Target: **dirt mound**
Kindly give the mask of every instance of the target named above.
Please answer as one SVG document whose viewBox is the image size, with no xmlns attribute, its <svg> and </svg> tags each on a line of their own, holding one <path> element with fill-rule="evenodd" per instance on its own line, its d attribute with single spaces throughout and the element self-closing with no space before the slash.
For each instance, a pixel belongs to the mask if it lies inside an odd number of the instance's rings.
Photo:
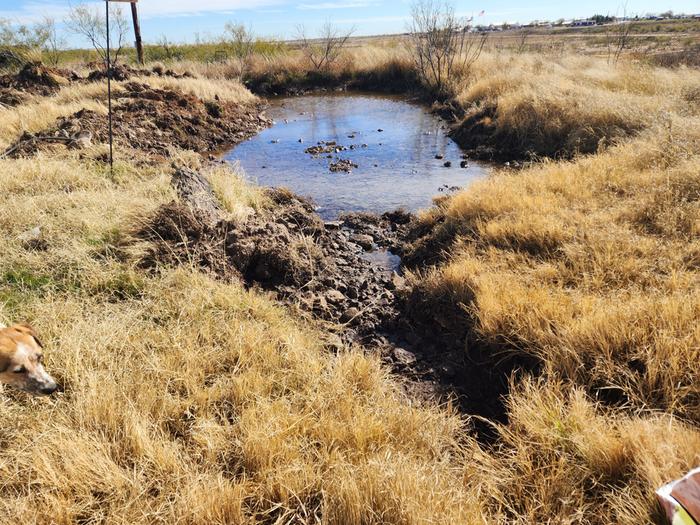
<svg viewBox="0 0 700 525">
<path fill-rule="evenodd" d="M 126 65 L 117 65 L 111 68 L 111 79 L 117 81 L 127 81 L 134 75 L 140 74 L 136 70 Z M 89 73 L 87 79 L 90 82 L 106 80 L 108 76 L 106 68 L 102 67 L 94 70 Z"/>
<path fill-rule="evenodd" d="M 115 141 L 118 145 L 143 150 L 160 158 L 169 156 L 169 148 L 173 146 L 202 153 L 216 152 L 245 140 L 270 124 L 270 120 L 262 115 L 258 106 L 246 106 L 220 101 L 206 102 L 195 96 L 177 90 L 152 88 L 145 84 L 133 82 L 125 84 L 123 90 L 115 94 L 113 110 L 113 128 Z M 108 142 L 108 126 L 106 116 L 89 110 L 82 110 L 69 117 L 59 119 L 56 126 L 37 134 L 42 137 L 72 136 L 82 131 L 90 131 L 94 142 L 103 143 Z M 26 156 L 35 153 L 38 143 L 35 139 L 14 150 L 12 156 Z"/>
<path fill-rule="evenodd" d="M 52 68 L 45 66 L 40 63 L 28 63 L 16 74 L 8 74 L 0 76 L 0 87 L 3 93 L 7 93 L 11 90 L 43 96 L 49 96 L 55 93 L 63 86 L 69 83 L 68 73 Z"/>
<path fill-rule="evenodd" d="M 186 78 L 195 78 L 190 72 L 178 73 L 170 69 L 166 69 L 159 65 L 155 66 L 151 69 L 137 69 L 125 64 L 119 64 L 112 67 L 112 79 L 118 81 L 127 81 L 134 77 L 147 77 L 151 76 L 168 77 L 179 79 Z M 99 63 L 93 63 L 90 65 L 97 68 L 89 73 L 87 80 L 91 82 L 106 80 L 108 76 L 104 65 Z"/>
<path fill-rule="evenodd" d="M 25 101 L 27 97 L 23 93 L 12 88 L 0 88 L 0 105 L 8 106 L 13 107 L 17 106 L 21 104 Z"/>
<path fill-rule="evenodd" d="M 160 264 L 193 263 L 226 279 L 239 275 L 248 285 L 276 291 L 279 297 L 322 319 L 348 325 L 349 329 L 345 334 L 348 340 L 363 340 L 376 334 L 377 327 L 398 313 L 392 309 L 394 283 L 391 273 L 376 267 L 363 257 L 366 249 L 353 240 L 353 232 L 338 222 L 324 223 L 314 211 L 312 203 L 285 190 L 269 190 L 271 199 L 275 204 L 269 215 L 254 215 L 240 225 L 223 219 L 212 223 L 210 214 L 201 210 L 211 210 L 213 205 L 202 202 L 208 199 L 202 192 L 180 191 L 182 187 L 194 187 L 180 181 L 184 178 L 202 179 L 188 170 L 177 170 L 172 183 L 179 191 L 182 203 L 172 203 L 163 207 L 136 236 L 152 243 L 152 248 L 143 262 L 143 266 L 154 268 Z M 200 189 L 202 183 L 198 182 L 193 185 Z"/>
<path fill-rule="evenodd" d="M 381 356 L 388 366 L 407 379 L 406 387 L 418 397 L 457 395 L 465 412 L 498 419 L 504 414 L 500 396 L 506 389 L 508 375 L 483 354 L 465 352 L 464 333 L 459 339 L 433 322 L 432 311 L 421 311 L 420 295 L 409 289 L 401 276 L 370 261 L 371 252 L 381 245 L 397 250 L 414 217 L 401 210 L 379 216 L 364 214 L 349 214 L 336 221 L 323 222 L 315 212 L 312 203 L 285 190 L 268 190 L 274 206 L 268 213 L 253 215 L 241 224 L 225 220 L 218 214 L 218 204 L 206 180 L 200 174 L 181 169 L 174 174 L 173 183 L 181 200 L 164 206 L 135 235 L 152 245 L 141 265 L 154 270 L 162 265 L 193 265 L 224 279 L 241 279 L 245 284 L 270 291 L 301 314 L 323 322 L 328 332 L 329 348 L 336 348 L 345 343 L 358 343 Z M 475 363 L 469 356 L 478 355 L 481 360 Z M 487 438 L 490 427 L 480 430 Z"/>
</svg>

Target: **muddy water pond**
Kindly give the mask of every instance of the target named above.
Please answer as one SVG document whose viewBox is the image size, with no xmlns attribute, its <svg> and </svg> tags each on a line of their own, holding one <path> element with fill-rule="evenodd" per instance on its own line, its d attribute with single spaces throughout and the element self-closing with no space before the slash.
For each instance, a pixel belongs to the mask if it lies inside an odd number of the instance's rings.
<svg viewBox="0 0 700 525">
<path fill-rule="evenodd" d="M 273 99 L 266 113 L 275 121 L 275 125 L 226 153 L 226 160 L 239 163 L 248 178 L 261 185 L 288 188 L 298 194 L 312 198 L 324 220 L 333 220 L 342 212 L 364 212 L 381 213 L 401 208 L 412 212 L 430 206 L 433 197 L 453 191 L 486 176 L 486 167 L 476 162 L 463 160 L 460 148 L 448 137 L 446 124 L 422 105 L 408 101 L 404 98 L 384 95 L 337 93 Z"/>
</svg>

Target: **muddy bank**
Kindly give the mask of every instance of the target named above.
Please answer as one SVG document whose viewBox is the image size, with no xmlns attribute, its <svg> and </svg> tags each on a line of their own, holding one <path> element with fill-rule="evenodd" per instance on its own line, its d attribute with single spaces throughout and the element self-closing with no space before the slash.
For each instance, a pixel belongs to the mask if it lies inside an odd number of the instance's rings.
<svg viewBox="0 0 700 525">
<path fill-rule="evenodd" d="M 383 215 L 351 214 L 330 222 L 322 222 L 309 201 L 283 190 L 268 190 L 274 205 L 266 214 L 256 214 L 240 224 L 225 219 L 206 179 L 199 174 L 180 168 L 172 177 L 180 199 L 162 207 L 138 233 L 137 237 L 148 242 L 151 247 L 141 263 L 145 269 L 155 270 L 162 265 L 193 264 L 223 280 L 239 279 L 247 285 L 268 291 L 301 314 L 322 324 L 330 351 L 348 344 L 357 344 L 378 355 L 396 372 L 405 378 L 408 390 L 420 398 L 455 398 L 464 412 L 500 421 L 505 416 L 500 396 L 506 392 L 508 373 L 481 352 L 466 346 L 469 342 L 466 335 L 456 336 L 435 323 L 433 312 L 424 310 L 402 276 L 369 261 L 368 252 L 382 248 L 400 252 L 414 216 L 400 211 Z M 478 429 L 488 434 L 488 425 Z"/>
<path fill-rule="evenodd" d="M 584 126 L 573 120 L 569 122 L 564 119 L 552 119 L 545 115 L 537 115 L 534 109 L 525 107 L 513 111 L 522 111 L 522 117 L 502 116 L 496 103 L 487 103 L 470 109 L 453 119 L 450 137 L 465 150 L 470 157 L 488 161 L 509 162 L 512 167 L 519 167 L 526 162 L 535 162 L 542 158 L 559 159 L 570 159 L 582 154 L 594 154 L 607 144 L 612 143 L 615 139 L 629 137 L 642 129 L 638 126 L 623 122 Z"/>
<path fill-rule="evenodd" d="M 220 101 L 205 101 L 195 96 L 172 89 L 156 89 L 142 83 L 128 82 L 113 97 L 113 126 L 115 143 L 123 147 L 138 149 L 148 153 L 156 159 L 168 158 L 171 146 L 203 153 L 213 153 L 238 143 L 254 135 L 272 123 L 262 114 L 260 105 L 242 105 Z M 108 142 L 108 125 L 105 115 L 84 109 L 68 117 L 59 119 L 55 126 L 34 135 L 25 133 L 9 156 L 15 157 L 31 155 L 46 144 L 65 143 L 69 139 L 88 133 L 92 141 L 103 143 Z"/>
<path fill-rule="evenodd" d="M 398 60 L 389 62 L 382 67 L 375 70 L 361 71 L 346 71 L 338 73 L 319 71 L 310 71 L 298 72 L 281 69 L 280 70 L 250 71 L 245 74 L 243 81 L 250 91 L 258 95 L 266 97 L 277 96 L 293 96 L 319 92 L 355 90 L 360 90 L 400 94 L 418 92 L 417 87 L 420 83 L 415 71 L 411 68 L 407 68 L 405 64 Z"/>
<path fill-rule="evenodd" d="M 6 106 L 17 106 L 25 102 L 28 95 L 49 96 L 55 94 L 61 87 L 70 83 L 73 76 L 71 72 L 48 67 L 38 63 L 27 63 L 16 74 L 5 74 L 0 77 L 0 103 Z"/>
</svg>

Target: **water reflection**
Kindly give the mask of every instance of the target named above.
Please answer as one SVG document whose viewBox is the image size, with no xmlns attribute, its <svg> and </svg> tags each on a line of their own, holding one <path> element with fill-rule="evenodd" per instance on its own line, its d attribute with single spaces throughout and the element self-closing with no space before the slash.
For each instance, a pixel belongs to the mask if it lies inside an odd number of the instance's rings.
<svg viewBox="0 0 700 525">
<path fill-rule="evenodd" d="M 275 100 L 267 113 L 277 122 L 274 126 L 235 148 L 225 156 L 229 160 L 238 160 L 248 177 L 262 185 L 287 187 L 299 194 L 311 197 L 319 205 L 319 214 L 330 220 L 345 211 L 364 211 L 380 213 L 398 208 L 414 211 L 430 206 L 432 198 L 440 193 L 440 188 L 462 186 L 486 175 L 486 168 L 473 162 L 467 170 L 460 167 L 462 152 L 448 136 L 443 122 L 420 105 L 410 103 L 399 97 L 358 94 L 326 94 Z M 332 159 L 324 155 L 314 158 L 304 151 L 310 146 L 316 145 L 320 141 L 336 141 L 339 145 L 357 148 L 332 154 Z M 340 159 L 348 159 L 359 166 L 350 173 L 330 173 L 329 164 Z M 453 167 L 443 166 L 449 160 Z"/>
</svg>

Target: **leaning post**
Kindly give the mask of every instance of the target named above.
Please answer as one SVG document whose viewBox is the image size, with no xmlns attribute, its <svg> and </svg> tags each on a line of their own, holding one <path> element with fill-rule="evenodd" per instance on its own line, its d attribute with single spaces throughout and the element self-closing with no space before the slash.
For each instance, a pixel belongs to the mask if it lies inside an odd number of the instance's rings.
<svg viewBox="0 0 700 525">
<path fill-rule="evenodd" d="M 138 62 L 142 65 L 144 64 L 144 55 L 143 46 L 139 21 L 138 16 L 137 4 L 138 0 L 108 0 L 114 2 L 121 2 L 130 3 L 134 31 L 135 37 L 135 45 L 137 53 Z"/>
</svg>

